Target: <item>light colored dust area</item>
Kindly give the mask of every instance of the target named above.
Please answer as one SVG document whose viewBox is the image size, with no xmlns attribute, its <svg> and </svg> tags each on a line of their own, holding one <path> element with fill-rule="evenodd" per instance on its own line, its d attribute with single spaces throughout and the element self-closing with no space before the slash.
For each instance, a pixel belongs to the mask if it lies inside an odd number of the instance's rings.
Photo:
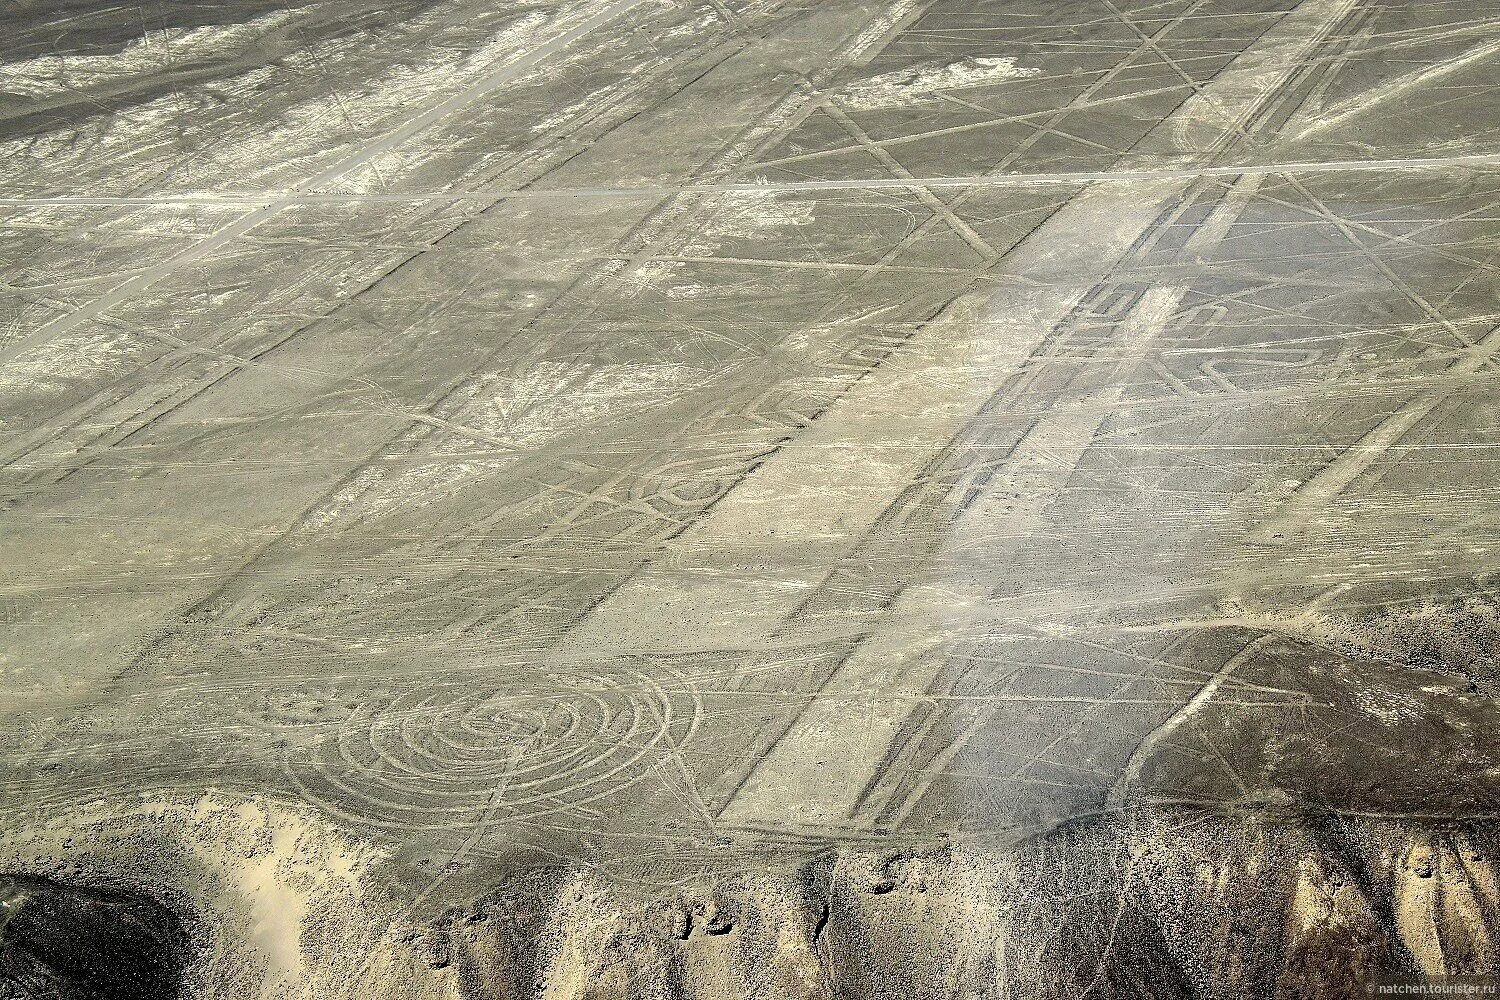
<svg viewBox="0 0 1500 1000">
<path fill-rule="evenodd" d="M 994 57 L 978 56 L 945 65 L 932 65 L 881 74 L 848 86 L 840 96 L 840 102 L 850 109 L 863 111 L 904 106 L 933 100 L 946 93 L 961 94 L 966 91 L 988 86 L 1006 80 L 1037 76 L 1043 72 L 1040 68 L 1017 65 L 1016 57 Z"/>
</svg>

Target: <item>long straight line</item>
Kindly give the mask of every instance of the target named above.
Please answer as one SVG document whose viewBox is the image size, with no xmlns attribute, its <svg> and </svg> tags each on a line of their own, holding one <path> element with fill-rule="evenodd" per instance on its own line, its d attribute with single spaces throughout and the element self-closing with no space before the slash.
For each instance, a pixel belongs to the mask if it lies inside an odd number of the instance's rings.
<svg viewBox="0 0 1500 1000">
<path fill-rule="evenodd" d="M 377 157 L 391 151 L 456 112 L 476 104 L 565 47 L 645 0 L 618 0 L 579 23 L 501 65 L 470 86 L 426 108 L 399 125 L 358 146 L 290 190 L 258 199 L 214 203 L 258 206 L 166 260 L 139 273 L 86 304 L 40 326 L 29 334 L 0 345 L 0 363 L 84 324 L 143 291 L 178 270 L 208 258 L 289 207 L 299 204 L 318 188 L 329 185 Z M 13 206 L 33 203 L 22 199 L 5 202 Z M 168 203 L 154 198 L 146 201 L 155 204 Z M 46 198 L 33 204 L 47 204 Z"/>
<path fill-rule="evenodd" d="M 1023 173 L 897 178 L 852 178 L 770 183 L 748 182 L 645 186 L 559 188 L 393 193 L 323 193 L 296 191 L 260 194 L 226 194 L 192 193 L 138 197 L 90 196 L 0 197 L 0 207 L 148 207 L 152 206 L 229 207 L 265 205 L 276 210 L 302 204 L 361 204 L 636 197 L 737 193 L 770 194 L 816 191 L 988 187 L 995 188 L 1272 175 L 1394 171 L 1500 166 L 1500 152 L 1440 157 L 1284 162 L 1267 164 L 1187 166 L 1164 169 Z"/>
</svg>

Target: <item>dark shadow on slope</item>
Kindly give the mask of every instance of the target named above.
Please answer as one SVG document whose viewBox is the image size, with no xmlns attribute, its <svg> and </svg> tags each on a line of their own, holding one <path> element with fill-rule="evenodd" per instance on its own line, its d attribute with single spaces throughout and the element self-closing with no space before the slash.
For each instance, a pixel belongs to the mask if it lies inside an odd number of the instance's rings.
<svg viewBox="0 0 1500 1000">
<path fill-rule="evenodd" d="M 165 1000 L 179 996 L 184 971 L 191 958 L 190 938 L 179 919 L 163 905 L 143 894 L 66 885 L 52 880 L 19 875 L 0 875 L 0 999 L 13 1000 Z"/>
</svg>

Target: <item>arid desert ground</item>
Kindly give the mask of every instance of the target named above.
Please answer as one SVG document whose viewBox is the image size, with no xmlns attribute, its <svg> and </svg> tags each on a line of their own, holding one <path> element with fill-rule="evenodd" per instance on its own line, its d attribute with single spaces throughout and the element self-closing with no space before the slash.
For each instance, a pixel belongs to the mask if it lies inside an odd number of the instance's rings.
<svg viewBox="0 0 1500 1000">
<path fill-rule="evenodd" d="M 1489 0 L 712 0 L 9 0 L 0 11 L 0 976 L 7 1000 L 781 1000 L 1328 998 L 1500 973 L 1500 438 L 1500 8 Z"/>
</svg>

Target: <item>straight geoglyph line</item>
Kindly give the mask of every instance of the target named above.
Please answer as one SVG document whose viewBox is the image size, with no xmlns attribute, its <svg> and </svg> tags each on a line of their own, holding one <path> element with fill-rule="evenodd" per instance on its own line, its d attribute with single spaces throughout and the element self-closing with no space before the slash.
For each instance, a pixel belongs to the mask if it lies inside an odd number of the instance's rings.
<svg viewBox="0 0 1500 1000">
<path fill-rule="evenodd" d="M 0 345 L 0 363 L 82 325 L 135 296 L 180 269 L 206 259 L 286 209 L 300 203 L 312 190 L 341 178 L 379 156 L 385 154 L 454 113 L 474 105 L 567 46 L 645 0 L 618 0 L 584 20 L 500 65 L 472 85 L 433 104 L 396 127 L 355 148 L 285 194 L 280 194 L 168 259 L 142 271 L 79 308 L 39 326 L 29 334 Z"/>
</svg>

